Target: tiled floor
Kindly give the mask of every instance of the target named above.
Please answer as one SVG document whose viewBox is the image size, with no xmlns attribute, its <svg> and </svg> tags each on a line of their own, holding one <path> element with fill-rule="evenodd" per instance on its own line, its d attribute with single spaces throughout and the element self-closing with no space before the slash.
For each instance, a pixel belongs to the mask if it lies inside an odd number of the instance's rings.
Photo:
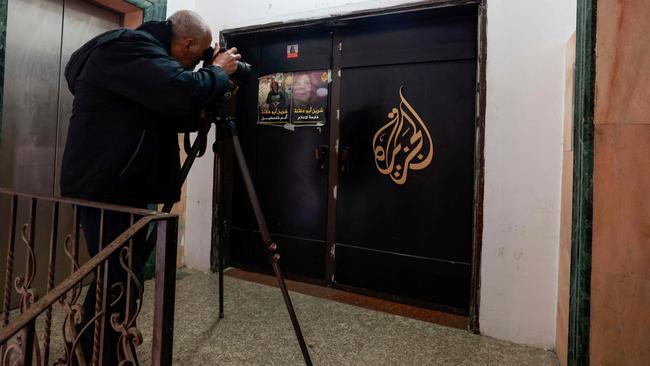
<svg viewBox="0 0 650 366">
<path fill-rule="evenodd" d="M 362 295 L 341 290 L 303 282 L 289 280 L 285 280 L 287 287 L 291 291 L 324 299 L 384 312 L 391 314 L 404 316 L 410 318 L 426 321 L 459 329 L 468 329 L 468 318 L 465 316 L 439 311 L 433 310 L 411 305 L 403 304 L 374 297 Z M 274 276 L 241 270 L 236 268 L 229 268 L 226 272 L 227 276 L 271 286 L 277 286 L 276 278 Z"/>
<path fill-rule="evenodd" d="M 460 330 L 402 316 L 380 312 L 292 291 L 291 296 L 315 365 L 553 365 L 557 365 L 556 356 L 551 352 L 501 341 Z M 217 320 L 217 275 L 181 270 L 177 286 L 176 317 L 174 335 L 174 365 L 302 365 L 302 359 L 280 292 L 275 288 L 229 276 L 225 277 L 225 319 Z M 145 294 L 145 306 L 139 322 L 145 340 L 141 348 L 141 364 L 149 364 L 150 351 L 153 283 L 149 282 Z"/>
</svg>

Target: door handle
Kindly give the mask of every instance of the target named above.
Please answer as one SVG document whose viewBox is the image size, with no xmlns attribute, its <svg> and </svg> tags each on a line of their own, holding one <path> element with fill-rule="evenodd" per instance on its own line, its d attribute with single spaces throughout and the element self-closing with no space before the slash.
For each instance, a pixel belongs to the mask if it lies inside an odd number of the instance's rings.
<svg viewBox="0 0 650 366">
<path fill-rule="evenodd" d="M 314 151 L 314 156 L 319 165 L 319 169 L 325 173 L 328 169 L 329 146 L 323 145 L 320 146 L 315 148 Z"/>
<path fill-rule="evenodd" d="M 348 173 L 350 170 L 350 151 L 349 147 L 341 147 L 339 150 L 339 169 L 341 173 Z"/>
</svg>

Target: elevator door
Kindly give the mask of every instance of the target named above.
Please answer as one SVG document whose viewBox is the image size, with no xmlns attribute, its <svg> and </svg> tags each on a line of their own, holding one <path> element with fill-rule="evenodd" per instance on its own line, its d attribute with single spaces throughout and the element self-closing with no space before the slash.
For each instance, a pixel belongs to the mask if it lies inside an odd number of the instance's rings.
<svg viewBox="0 0 650 366">
<path fill-rule="evenodd" d="M 82 0 L 13 0 L 8 2 L 2 117 L 2 124 L 0 128 L 0 186 L 21 192 L 46 196 L 59 196 L 58 176 L 72 105 L 72 98 L 62 73 L 72 52 L 95 35 L 120 26 L 121 20 L 119 15 Z M 48 256 L 48 235 L 50 227 L 52 205 L 43 202 L 36 209 L 36 250 L 37 270 L 35 284 L 42 295 L 44 285 Z M 24 263 L 25 248 L 20 237 L 20 225 L 28 221 L 29 201 L 21 198 L 18 203 L 17 220 L 16 263 Z M 70 231 L 73 216 L 70 207 L 61 207 L 59 244 Z M 0 205 L 3 209 L 0 213 L 1 252 L 5 254 L 9 201 L 5 199 Z M 62 260 L 57 262 L 57 280 L 69 274 L 69 264 Z M 61 244 L 58 258 L 65 258 Z M 5 266 L 4 261 L 0 261 L 0 268 Z M 4 269 L 1 269 L 0 276 L 4 276 Z"/>
<path fill-rule="evenodd" d="M 339 169 L 337 215 L 337 236 L 335 248 L 335 281 L 339 284 L 361 288 L 406 299 L 421 301 L 464 312 L 468 309 L 470 288 L 472 233 L 476 72 L 476 16 L 474 11 L 460 14 L 377 23 L 373 22 L 346 30 L 340 35 L 341 91 L 341 130 L 340 149 L 347 157 Z"/>
</svg>

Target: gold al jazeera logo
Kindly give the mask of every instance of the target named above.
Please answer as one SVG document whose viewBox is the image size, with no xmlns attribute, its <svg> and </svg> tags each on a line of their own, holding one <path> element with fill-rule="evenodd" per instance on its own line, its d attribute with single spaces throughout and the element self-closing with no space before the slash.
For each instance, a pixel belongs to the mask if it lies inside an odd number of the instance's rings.
<svg viewBox="0 0 650 366">
<path fill-rule="evenodd" d="M 410 171 L 421 170 L 430 165 L 433 157 L 433 149 L 432 138 L 424 122 L 415 110 L 404 97 L 402 85 L 399 92 L 401 101 L 398 108 L 394 108 L 388 114 L 389 122 L 376 132 L 373 138 L 373 148 L 376 166 L 379 172 L 390 177 L 397 185 L 405 185 Z"/>
</svg>

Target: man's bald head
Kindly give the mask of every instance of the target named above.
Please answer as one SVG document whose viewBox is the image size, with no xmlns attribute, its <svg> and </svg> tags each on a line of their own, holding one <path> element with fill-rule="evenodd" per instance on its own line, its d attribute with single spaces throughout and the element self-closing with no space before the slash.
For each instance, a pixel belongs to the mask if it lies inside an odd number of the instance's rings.
<svg viewBox="0 0 650 366">
<path fill-rule="evenodd" d="M 171 21 L 173 34 L 171 45 L 171 55 L 175 58 L 187 69 L 192 69 L 201 61 L 204 50 L 211 46 L 212 38 L 212 34 L 210 28 L 202 17 L 196 12 L 189 10 L 180 10 L 171 15 L 167 20 Z"/>
</svg>

